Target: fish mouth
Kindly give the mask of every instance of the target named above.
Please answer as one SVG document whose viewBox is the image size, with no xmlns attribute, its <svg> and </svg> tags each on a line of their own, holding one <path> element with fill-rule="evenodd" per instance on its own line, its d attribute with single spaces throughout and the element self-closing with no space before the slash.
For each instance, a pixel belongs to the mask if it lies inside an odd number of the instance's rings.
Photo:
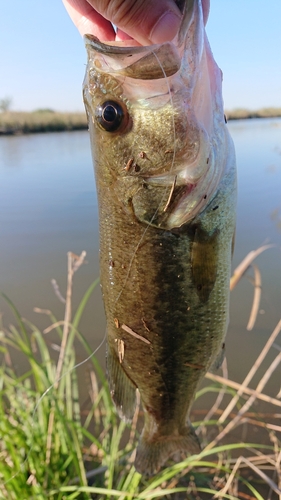
<svg viewBox="0 0 281 500">
<path fill-rule="evenodd" d="M 124 46 L 124 42 L 116 42 L 116 45 L 109 45 L 101 41 L 93 35 L 84 35 L 86 48 L 104 56 L 104 67 L 99 67 L 100 70 L 108 71 L 109 67 L 112 74 L 115 72 L 120 75 L 129 77 L 134 79 L 145 80 L 151 80 L 162 79 L 173 75 L 180 70 L 182 58 L 177 48 L 171 41 L 160 45 L 142 46 Z"/>
<path fill-rule="evenodd" d="M 115 72 L 120 75 L 127 76 L 134 79 L 147 80 L 154 80 L 172 76 L 179 71 L 182 65 L 182 61 L 184 49 L 184 43 L 189 27 L 196 16 L 202 16 L 202 9 L 199 8 L 200 0 L 177 0 L 176 2 L 183 15 L 178 35 L 175 40 L 161 44 L 142 46 L 133 40 L 128 40 L 111 43 L 103 42 L 93 35 L 87 33 L 84 37 L 85 43 L 87 50 L 103 55 L 106 59 L 104 61 L 104 66 L 99 58 L 100 70 Z M 199 44 L 197 39 L 197 53 L 199 48 L 200 56 L 202 53 L 202 43 Z M 199 19 L 198 26 L 202 24 Z"/>
</svg>

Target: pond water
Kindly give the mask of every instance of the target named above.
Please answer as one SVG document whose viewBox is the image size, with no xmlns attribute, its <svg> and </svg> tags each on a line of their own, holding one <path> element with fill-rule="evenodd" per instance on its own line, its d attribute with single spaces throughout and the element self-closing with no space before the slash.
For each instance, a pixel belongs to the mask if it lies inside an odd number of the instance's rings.
<svg viewBox="0 0 281 500">
<path fill-rule="evenodd" d="M 42 328 L 49 325 L 48 318 L 33 312 L 34 306 L 52 310 L 60 320 L 63 316 L 63 306 L 55 296 L 51 283 L 52 278 L 56 279 L 63 294 L 66 286 L 67 262 L 66 254 L 69 250 L 79 255 L 83 249 L 87 252 L 86 262 L 75 276 L 74 293 L 74 307 L 78 304 L 84 292 L 99 274 L 97 203 L 88 132 L 66 132 L 12 137 L 0 137 L 0 291 L 5 293 L 14 303 L 22 315 Z M 244 277 L 231 294 L 231 317 L 226 346 L 230 378 L 241 382 L 281 316 L 281 119 L 265 119 L 260 120 L 242 120 L 228 123 L 236 147 L 239 185 L 236 244 L 233 262 L 234 269 L 247 253 L 265 243 L 272 243 L 276 246 L 263 253 L 256 261 L 262 276 L 262 297 L 255 328 L 249 333 L 246 328 L 253 297 L 253 285 Z M 95 350 L 104 336 L 105 322 L 99 287 L 97 287 L 86 309 L 80 329 Z M 280 388 L 281 372 L 280 366 L 270 384 L 269 391 L 275 397 Z M 12 315 L 5 301 L 1 296 L 0 301 L 0 311 L 3 315 L 5 326 L 12 320 Z M 104 345 L 97 356 L 104 360 Z M 83 354 L 78 351 L 78 358 L 82 360 Z M 49 333 L 51 341 L 55 333 Z"/>
</svg>

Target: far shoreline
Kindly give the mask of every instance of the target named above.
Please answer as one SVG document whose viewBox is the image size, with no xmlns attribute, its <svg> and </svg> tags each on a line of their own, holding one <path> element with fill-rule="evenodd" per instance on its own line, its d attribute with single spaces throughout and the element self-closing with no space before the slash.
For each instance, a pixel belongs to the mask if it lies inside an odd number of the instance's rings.
<svg viewBox="0 0 281 500">
<path fill-rule="evenodd" d="M 86 130 L 88 129 L 87 118 L 85 112 L 59 112 L 48 109 L 43 109 L 29 112 L 24 112 L 10 111 L 0 112 L 0 135 L 21 135 L 35 133 Z M 242 108 L 229 111 L 225 110 L 226 121 L 246 119 L 277 118 L 281 118 L 281 108 L 264 108 L 257 110 L 250 110 Z"/>
</svg>

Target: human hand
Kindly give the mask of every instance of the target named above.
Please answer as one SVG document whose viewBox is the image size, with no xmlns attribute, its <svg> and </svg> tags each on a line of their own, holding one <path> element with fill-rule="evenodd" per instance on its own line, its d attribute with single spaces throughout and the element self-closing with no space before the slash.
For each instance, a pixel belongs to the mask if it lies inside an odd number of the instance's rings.
<svg viewBox="0 0 281 500">
<path fill-rule="evenodd" d="M 177 35 L 181 20 L 181 13 L 174 0 L 62 0 L 72 20 L 82 35 L 87 33 L 95 35 L 102 41 L 124 40 L 133 38 L 142 45 L 146 45 L 154 43 L 161 43 L 172 40 Z M 202 0 L 204 19 L 206 25 L 209 12 L 210 0 Z M 116 34 L 112 24 L 118 27 Z"/>
</svg>

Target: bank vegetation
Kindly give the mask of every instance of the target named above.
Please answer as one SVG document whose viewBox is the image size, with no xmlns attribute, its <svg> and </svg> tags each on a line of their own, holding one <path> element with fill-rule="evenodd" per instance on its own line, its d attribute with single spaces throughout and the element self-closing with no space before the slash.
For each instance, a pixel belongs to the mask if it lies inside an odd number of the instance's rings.
<svg viewBox="0 0 281 500">
<path fill-rule="evenodd" d="M 31 112 L 10 111 L 10 110 L 0 112 L 0 135 L 17 135 L 35 133 L 83 130 L 87 130 L 87 118 L 85 112 L 58 112 L 51 109 L 41 109 Z M 225 112 L 227 120 L 232 120 L 281 117 L 281 108 L 264 108 L 257 111 L 241 108 Z"/>
<path fill-rule="evenodd" d="M 25 112 L 7 111 L 0 113 L 0 135 L 17 135 L 33 133 L 52 132 L 82 130 L 87 130 L 87 120 L 85 112 L 75 112 L 71 113 L 67 112 L 58 112 L 47 109 L 43 109 L 32 112 Z"/>
</svg>

